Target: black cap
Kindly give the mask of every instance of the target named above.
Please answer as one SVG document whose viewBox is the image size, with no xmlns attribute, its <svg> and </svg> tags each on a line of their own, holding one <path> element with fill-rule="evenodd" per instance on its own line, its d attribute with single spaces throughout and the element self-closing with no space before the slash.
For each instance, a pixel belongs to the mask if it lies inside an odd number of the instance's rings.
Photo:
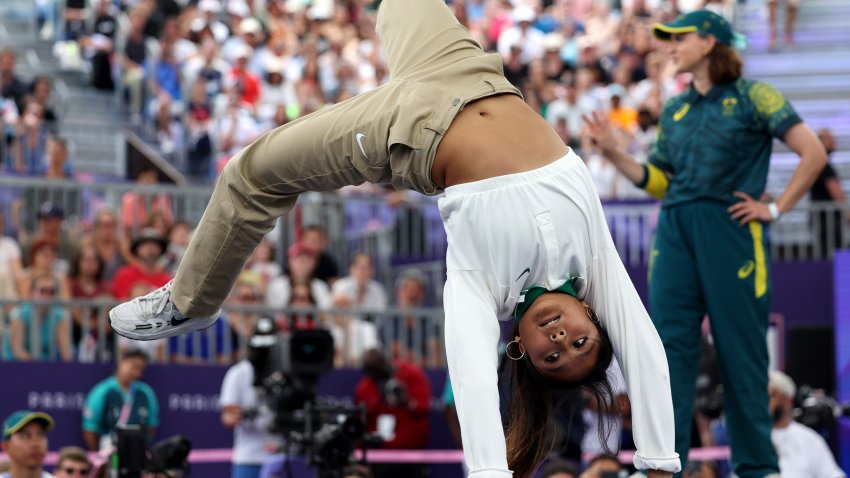
<svg viewBox="0 0 850 478">
<path fill-rule="evenodd" d="M 52 201 L 47 201 L 42 204 L 39 209 L 37 215 L 37 219 L 48 219 L 53 218 L 64 219 L 64 211 L 59 204 Z"/>
<path fill-rule="evenodd" d="M 157 244 L 161 247 L 162 253 L 165 253 L 168 246 L 168 242 L 155 228 L 145 228 L 135 237 L 133 239 L 131 243 L 131 251 L 133 255 L 137 255 L 137 250 L 140 245 L 147 242 L 153 242 Z"/>
</svg>

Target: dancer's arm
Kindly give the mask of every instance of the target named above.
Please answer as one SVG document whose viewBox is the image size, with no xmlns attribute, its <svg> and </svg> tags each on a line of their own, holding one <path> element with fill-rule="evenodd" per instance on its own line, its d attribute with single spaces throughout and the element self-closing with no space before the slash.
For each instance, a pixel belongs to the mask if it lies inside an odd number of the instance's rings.
<svg viewBox="0 0 850 478">
<path fill-rule="evenodd" d="M 449 271 L 444 296 L 446 353 L 461 432 L 465 460 L 472 478 L 479 476 L 488 478 L 502 476 L 508 478 L 513 475 L 508 471 L 505 438 L 501 420 L 497 374 L 498 361 L 497 348 L 500 335 L 500 328 L 496 316 L 497 304 L 489 287 L 491 277 L 486 273 L 479 271 Z"/>
<path fill-rule="evenodd" d="M 609 334 L 628 389 L 632 410 L 634 439 L 637 449 L 634 459 L 636 468 L 676 472 L 681 469 L 680 461 L 675 450 L 675 435 L 673 409 L 669 373 L 665 351 L 657 332 L 615 249 L 607 228 L 600 203 L 596 203 L 596 207 L 591 220 L 592 239 L 596 245 L 588 273 L 588 288 L 585 299 L 595 310 Z"/>
</svg>

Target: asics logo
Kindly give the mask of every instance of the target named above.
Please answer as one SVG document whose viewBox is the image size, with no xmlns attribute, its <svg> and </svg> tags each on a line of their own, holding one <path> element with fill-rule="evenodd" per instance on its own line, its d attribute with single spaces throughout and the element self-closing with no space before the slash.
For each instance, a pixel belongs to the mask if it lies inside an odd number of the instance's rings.
<svg viewBox="0 0 850 478">
<path fill-rule="evenodd" d="M 743 264 L 745 265 L 740 267 L 737 274 L 739 279 L 744 279 L 748 277 L 753 271 L 755 267 L 754 261 L 750 260 Z"/>
<path fill-rule="evenodd" d="M 357 133 L 356 136 L 356 140 L 359 147 L 363 155 L 368 160 L 368 156 L 366 152 L 362 143 L 362 139 L 366 136 L 365 135 L 361 133 Z"/>
</svg>

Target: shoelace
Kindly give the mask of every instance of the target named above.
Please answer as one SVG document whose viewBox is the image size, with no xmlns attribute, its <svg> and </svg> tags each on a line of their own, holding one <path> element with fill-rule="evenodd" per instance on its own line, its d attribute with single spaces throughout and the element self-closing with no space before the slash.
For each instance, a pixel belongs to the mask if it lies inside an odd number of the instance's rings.
<svg viewBox="0 0 850 478">
<path fill-rule="evenodd" d="M 171 281 L 165 285 L 151 293 L 145 296 L 138 298 L 138 303 L 141 310 L 140 317 L 142 321 L 146 321 L 161 313 L 165 310 L 170 298 L 170 291 Z"/>
</svg>

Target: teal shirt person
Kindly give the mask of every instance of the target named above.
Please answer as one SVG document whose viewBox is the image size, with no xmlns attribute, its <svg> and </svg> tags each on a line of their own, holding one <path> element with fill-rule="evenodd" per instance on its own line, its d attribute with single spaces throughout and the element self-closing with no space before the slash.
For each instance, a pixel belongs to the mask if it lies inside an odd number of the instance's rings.
<svg viewBox="0 0 850 478">
<path fill-rule="evenodd" d="M 60 353 L 57 338 L 57 331 L 61 322 L 66 318 L 63 309 L 58 306 L 49 306 L 45 312 L 37 312 L 31 304 L 25 302 L 11 311 L 11 321 L 19 323 L 22 328 L 22 346 L 30 352 L 30 357 L 34 360 L 56 360 L 60 358 Z M 11 335 L 7 333 L 3 337 L 3 359 L 10 361 L 15 360 L 12 344 Z M 38 327 L 38 343 L 36 349 L 32 350 L 32 342 L 36 327 Z M 40 321 L 40 327 L 36 323 Z"/>
<path fill-rule="evenodd" d="M 112 376 L 98 383 L 88 394 L 85 401 L 82 426 L 83 430 L 95 433 L 100 440 L 112 433 L 119 421 L 128 424 L 139 425 L 146 429 L 157 428 L 159 424 L 159 405 L 155 394 L 149 385 L 137 380 L 133 382 L 127 392 L 122 389 L 116 377 Z M 129 414 L 127 417 L 122 417 L 126 401 Z"/>
<path fill-rule="evenodd" d="M 740 78 L 733 82 L 715 85 L 703 97 L 692 87 L 668 101 L 660 116 L 657 140 L 650 152 L 643 181 L 636 184 L 658 198 L 663 198 L 663 206 L 668 207 L 696 200 L 714 200 L 727 205 L 738 201 L 733 195 L 738 190 L 758 199 L 764 193 L 772 149 L 773 137 L 782 138 L 789 129 L 802 121 L 791 105 L 781 93 L 766 83 Z"/>
</svg>

